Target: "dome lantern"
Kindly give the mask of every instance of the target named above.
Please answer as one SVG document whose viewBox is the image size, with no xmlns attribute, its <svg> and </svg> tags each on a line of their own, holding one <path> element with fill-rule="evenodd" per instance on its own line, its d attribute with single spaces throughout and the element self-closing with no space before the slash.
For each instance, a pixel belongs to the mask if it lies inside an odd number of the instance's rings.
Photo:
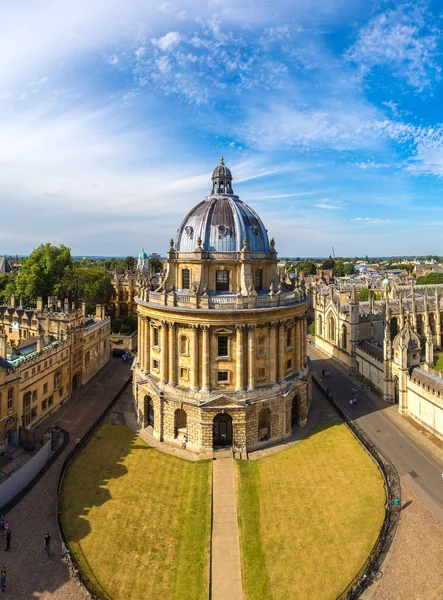
<svg viewBox="0 0 443 600">
<path fill-rule="evenodd" d="M 232 183 L 232 175 L 230 169 L 225 166 L 224 161 L 224 157 L 220 157 L 220 164 L 214 169 L 212 177 L 213 185 L 211 194 L 226 194 L 231 195 L 233 194 Z"/>
</svg>

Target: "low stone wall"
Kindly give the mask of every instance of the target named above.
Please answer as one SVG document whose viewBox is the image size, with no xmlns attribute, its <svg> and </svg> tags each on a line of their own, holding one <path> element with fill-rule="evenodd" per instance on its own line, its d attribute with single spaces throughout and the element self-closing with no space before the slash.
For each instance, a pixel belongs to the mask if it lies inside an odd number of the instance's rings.
<svg viewBox="0 0 443 600">
<path fill-rule="evenodd" d="M 123 349 L 129 352 L 134 352 L 137 348 L 137 331 L 130 335 L 111 334 L 110 339 L 111 345 L 111 349 Z M 121 339 L 121 343 L 115 343 L 115 340 L 120 341 Z"/>
</svg>

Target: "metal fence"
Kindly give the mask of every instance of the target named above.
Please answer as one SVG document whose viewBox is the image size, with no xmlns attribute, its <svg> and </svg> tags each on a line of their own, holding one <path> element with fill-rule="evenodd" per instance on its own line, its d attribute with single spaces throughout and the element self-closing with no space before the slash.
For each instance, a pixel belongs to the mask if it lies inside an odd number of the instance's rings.
<svg viewBox="0 0 443 600">
<path fill-rule="evenodd" d="M 70 569 L 72 575 L 79 585 L 84 587 L 90 598 L 100 600 L 113 600 L 104 587 L 95 576 L 91 568 L 89 571 L 89 577 L 80 567 L 76 557 L 72 552 L 70 548 L 62 527 L 60 515 L 60 500 L 64 477 L 70 465 L 90 439 L 105 418 L 124 390 L 132 382 L 130 377 L 121 388 L 101 414 L 81 438 L 78 445 L 74 446 L 67 455 L 64 462 L 60 473 L 57 492 L 56 503 L 57 517 L 59 533 L 62 540 L 62 554 L 66 560 Z M 86 557 L 82 555 L 84 562 L 88 565 Z"/>
<path fill-rule="evenodd" d="M 398 497 L 401 506 L 401 490 L 398 472 L 388 457 L 378 447 L 358 424 L 350 420 L 328 391 L 324 387 L 318 379 L 317 375 L 313 372 L 313 380 L 354 435 L 370 454 L 377 464 L 382 474 L 384 479 L 387 498 L 385 508 L 385 517 L 377 539 L 368 557 L 354 578 L 338 596 L 336 600 L 353 600 L 359 598 L 363 591 L 376 579 L 380 576 L 380 566 L 385 557 L 394 538 L 399 520 L 400 508 L 395 506 L 394 500 Z"/>
</svg>

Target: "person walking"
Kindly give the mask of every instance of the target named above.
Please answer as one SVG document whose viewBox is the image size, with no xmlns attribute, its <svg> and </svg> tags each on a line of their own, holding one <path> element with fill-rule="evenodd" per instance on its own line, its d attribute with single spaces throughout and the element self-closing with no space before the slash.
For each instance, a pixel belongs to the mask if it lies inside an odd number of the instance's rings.
<svg viewBox="0 0 443 600">
<path fill-rule="evenodd" d="M 79 447 L 80 441 L 80 439 L 77 435 L 76 442 L 76 449 L 80 448 Z"/>
<path fill-rule="evenodd" d="M 11 550 L 10 549 L 11 533 L 10 529 L 8 529 L 5 534 L 5 538 L 6 542 L 5 551 Z"/>
<path fill-rule="evenodd" d="M 48 532 L 45 536 L 44 541 L 44 547 L 49 559 L 51 558 L 50 553 L 50 536 Z"/>
<path fill-rule="evenodd" d="M 0 572 L 0 587 L 3 593 L 5 591 L 6 587 L 6 570 L 5 566 L 3 566 Z"/>
<path fill-rule="evenodd" d="M 186 433 L 183 437 L 182 442 L 182 449 L 186 449 L 187 442 L 187 438 Z"/>
</svg>

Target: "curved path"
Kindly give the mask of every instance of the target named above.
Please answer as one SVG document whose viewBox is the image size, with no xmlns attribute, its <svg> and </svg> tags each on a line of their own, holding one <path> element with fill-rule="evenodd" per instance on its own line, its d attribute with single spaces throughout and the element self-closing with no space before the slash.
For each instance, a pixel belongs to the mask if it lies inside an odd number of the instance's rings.
<svg viewBox="0 0 443 600">
<path fill-rule="evenodd" d="M 11 551 L 3 553 L 3 560 L 0 565 L 7 567 L 7 595 L 15 600 L 83 600 L 86 595 L 70 576 L 67 565 L 61 558 L 60 553 L 61 545 L 57 529 L 56 496 L 59 476 L 65 457 L 75 442 L 76 437 L 84 434 L 99 416 L 114 397 L 116 393 L 130 377 L 130 364 L 117 359 L 113 359 L 69 401 L 39 426 L 37 430 L 44 430 L 55 422 L 70 433 L 70 442 L 68 446 L 49 469 L 23 499 L 10 510 L 6 517 L 11 529 Z M 48 531 L 51 536 L 52 558 L 48 560 L 44 551 L 43 538 Z"/>
</svg>

